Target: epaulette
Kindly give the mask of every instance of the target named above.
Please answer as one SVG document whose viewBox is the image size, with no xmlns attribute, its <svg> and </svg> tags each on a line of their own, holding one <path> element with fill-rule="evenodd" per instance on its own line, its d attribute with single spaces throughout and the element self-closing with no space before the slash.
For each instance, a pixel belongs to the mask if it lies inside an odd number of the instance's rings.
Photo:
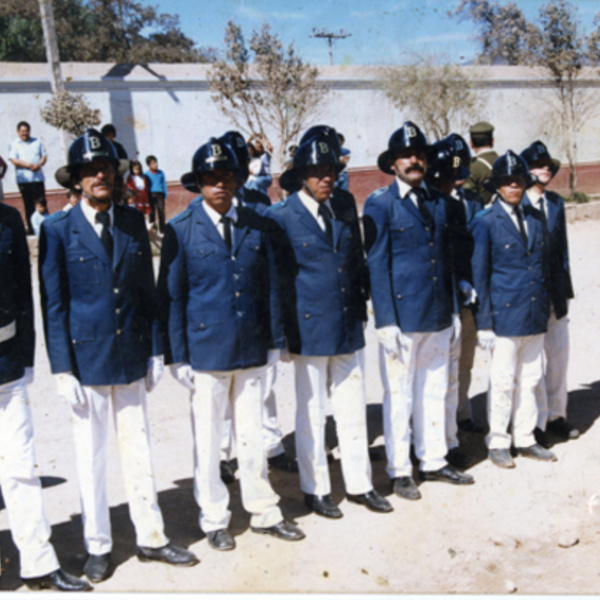
<svg viewBox="0 0 600 600">
<path fill-rule="evenodd" d="M 188 208 L 169 220 L 169 224 L 175 224 L 179 222 L 183 221 L 191 217 L 193 211 L 192 210 Z"/>
<path fill-rule="evenodd" d="M 492 208 L 491 206 L 481 210 L 476 213 L 474 218 L 481 218 L 487 214 L 491 212 Z"/>
<path fill-rule="evenodd" d="M 48 224 L 52 224 L 54 222 L 59 221 L 65 218 L 69 215 L 70 211 L 68 211 L 60 210 L 48 216 L 44 221 L 44 222 Z"/>
<path fill-rule="evenodd" d="M 377 189 L 370 194 L 371 197 L 376 197 L 383 194 L 388 191 L 389 187 L 390 186 L 388 186 Z"/>
<path fill-rule="evenodd" d="M 285 199 L 280 201 L 274 204 L 272 204 L 270 208 L 274 210 L 276 210 L 280 209 L 284 207 L 288 204 L 288 198 Z"/>
</svg>

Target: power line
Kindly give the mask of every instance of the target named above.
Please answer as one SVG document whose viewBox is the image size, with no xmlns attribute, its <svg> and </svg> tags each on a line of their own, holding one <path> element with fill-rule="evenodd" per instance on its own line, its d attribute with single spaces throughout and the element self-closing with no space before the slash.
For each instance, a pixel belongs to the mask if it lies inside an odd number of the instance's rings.
<svg viewBox="0 0 600 600">
<path fill-rule="evenodd" d="M 328 39 L 330 64 L 333 65 L 333 61 L 332 40 L 336 39 L 345 39 L 353 34 L 347 32 L 345 29 L 341 29 L 337 34 L 332 32 L 325 29 L 321 29 L 313 28 L 313 32 L 310 37 Z"/>
</svg>

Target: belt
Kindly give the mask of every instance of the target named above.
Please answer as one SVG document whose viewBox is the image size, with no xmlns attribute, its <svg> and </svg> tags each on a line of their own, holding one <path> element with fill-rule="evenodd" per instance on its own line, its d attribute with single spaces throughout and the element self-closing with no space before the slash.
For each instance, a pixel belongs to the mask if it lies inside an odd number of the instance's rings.
<svg viewBox="0 0 600 600">
<path fill-rule="evenodd" d="M 14 337 L 15 337 L 17 328 L 16 325 L 16 320 L 13 321 L 4 327 L 0 327 L 0 343 L 4 342 Z"/>
</svg>

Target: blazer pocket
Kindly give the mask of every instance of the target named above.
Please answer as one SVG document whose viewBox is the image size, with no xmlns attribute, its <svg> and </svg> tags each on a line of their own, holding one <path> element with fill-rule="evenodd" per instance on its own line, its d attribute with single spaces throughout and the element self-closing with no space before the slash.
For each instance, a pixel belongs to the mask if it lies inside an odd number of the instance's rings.
<svg viewBox="0 0 600 600">
<path fill-rule="evenodd" d="M 216 325 L 220 324 L 223 320 L 223 316 L 219 314 L 213 314 L 213 315 L 204 313 L 206 314 L 196 315 L 190 320 L 194 330 L 200 331 L 204 331 Z"/>
<path fill-rule="evenodd" d="M 78 251 L 70 251 L 67 255 L 69 282 L 72 285 L 77 286 L 100 285 L 100 270 L 99 259 L 93 254 L 88 251 L 80 250 Z"/>
<path fill-rule="evenodd" d="M 213 245 L 204 245 L 200 246 L 196 246 L 191 249 L 190 258 L 196 259 L 200 259 L 200 260 L 209 258 L 214 256 L 216 252 L 216 247 Z"/>
<path fill-rule="evenodd" d="M 93 324 L 88 322 L 84 323 L 76 322 L 71 324 L 72 343 L 75 345 L 85 342 L 95 341 L 95 334 Z"/>
<path fill-rule="evenodd" d="M 322 260 L 322 250 L 318 247 L 319 237 L 312 235 L 308 236 L 297 237 L 292 240 L 292 245 L 298 262 L 305 260 Z"/>
<path fill-rule="evenodd" d="M 417 244 L 416 237 L 416 230 L 412 222 L 402 222 L 394 221 L 390 223 L 390 236 L 392 244 L 392 251 L 414 248 Z"/>
</svg>

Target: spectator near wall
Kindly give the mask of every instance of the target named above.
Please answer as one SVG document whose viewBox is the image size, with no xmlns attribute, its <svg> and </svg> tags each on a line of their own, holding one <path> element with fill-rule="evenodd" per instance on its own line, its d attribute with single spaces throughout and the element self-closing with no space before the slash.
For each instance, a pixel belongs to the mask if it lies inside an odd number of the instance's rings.
<svg viewBox="0 0 600 600">
<path fill-rule="evenodd" d="M 144 175 L 150 180 L 149 200 L 150 204 L 150 223 L 155 223 L 158 217 L 158 232 L 163 234 L 165 225 L 165 202 L 168 196 L 166 179 L 163 171 L 158 168 L 158 162 L 156 156 L 150 155 L 146 157 L 146 163 L 149 168 Z"/>
</svg>

